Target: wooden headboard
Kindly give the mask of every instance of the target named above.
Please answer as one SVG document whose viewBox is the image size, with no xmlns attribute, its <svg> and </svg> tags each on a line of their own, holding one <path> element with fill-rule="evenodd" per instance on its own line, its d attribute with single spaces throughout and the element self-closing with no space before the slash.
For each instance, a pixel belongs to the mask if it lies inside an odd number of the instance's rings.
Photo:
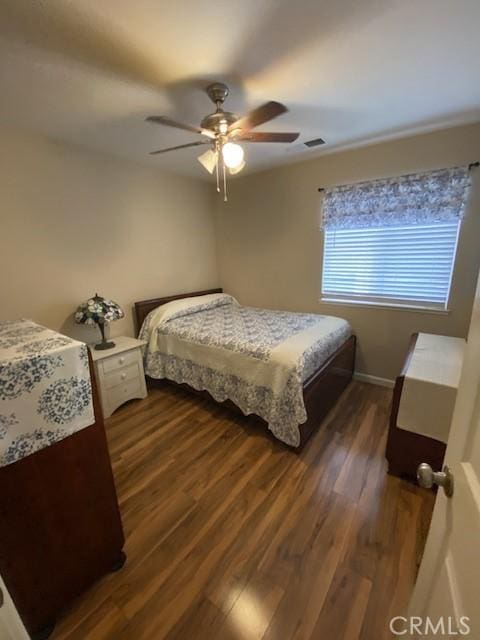
<svg viewBox="0 0 480 640">
<path fill-rule="evenodd" d="M 137 334 L 139 332 L 144 320 L 150 311 L 162 305 L 172 301 L 190 297 L 193 297 L 223 292 L 223 288 L 215 288 L 215 289 L 172 295 L 171 296 L 158 298 L 136 302 L 134 304 L 136 327 Z"/>
</svg>

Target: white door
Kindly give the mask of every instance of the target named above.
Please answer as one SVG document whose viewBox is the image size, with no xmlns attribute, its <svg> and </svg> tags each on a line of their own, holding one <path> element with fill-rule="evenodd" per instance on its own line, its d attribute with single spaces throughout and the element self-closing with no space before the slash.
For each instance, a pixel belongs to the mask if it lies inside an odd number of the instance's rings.
<svg viewBox="0 0 480 640">
<path fill-rule="evenodd" d="M 446 454 L 445 462 L 452 471 L 454 482 L 453 497 L 447 498 L 442 488 L 438 490 L 432 521 L 419 574 L 410 605 L 409 618 L 406 624 L 407 632 L 414 637 L 421 636 L 427 638 L 465 637 L 474 640 L 480 640 L 480 281 L 479 277 L 463 367 Z M 401 630 L 401 621 L 397 621 L 397 630 Z"/>
<path fill-rule="evenodd" d="M 29 637 L 17 612 L 0 575 L 0 638 L 3 640 L 29 640 Z"/>
</svg>

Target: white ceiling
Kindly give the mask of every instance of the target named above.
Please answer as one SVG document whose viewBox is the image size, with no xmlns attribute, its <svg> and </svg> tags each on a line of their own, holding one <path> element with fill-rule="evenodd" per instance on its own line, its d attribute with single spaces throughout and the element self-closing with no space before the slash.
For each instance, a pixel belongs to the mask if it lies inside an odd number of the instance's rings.
<svg viewBox="0 0 480 640">
<path fill-rule="evenodd" d="M 214 108 L 202 90 L 212 79 L 227 82 L 232 92 L 225 108 L 241 113 L 271 99 L 285 103 L 290 111 L 261 129 L 301 131 L 300 140 L 292 144 L 245 145 L 248 171 L 254 170 L 381 138 L 480 120 L 480 0 L 51 0 L 0 0 L 0 121 L 60 139 L 198 177 L 209 177 L 195 159 L 200 152 L 194 148 L 152 158 L 148 151 L 196 140 L 196 135 L 143 122 L 148 114 L 166 114 L 195 125 Z M 329 145 L 310 151 L 301 142 L 322 136 Z"/>
</svg>

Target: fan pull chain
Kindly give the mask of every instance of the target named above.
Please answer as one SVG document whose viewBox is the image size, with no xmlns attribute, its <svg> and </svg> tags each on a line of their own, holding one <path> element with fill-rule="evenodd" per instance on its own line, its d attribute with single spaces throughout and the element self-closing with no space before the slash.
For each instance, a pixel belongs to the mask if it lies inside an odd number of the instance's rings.
<svg viewBox="0 0 480 640">
<path fill-rule="evenodd" d="M 224 202 L 228 202 L 227 191 L 226 170 L 225 164 L 226 163 L 222 163 L 223 165 L 223 184 L 224 198 Z"/>
<path fill-rule="evenodd" d="M 220 193 L 219 176 L 219 169 L 218 165 L 219 159 L 218 153 L 217 151 L 216 170 L 216 189 L 218 193 Z"/>
</svg>

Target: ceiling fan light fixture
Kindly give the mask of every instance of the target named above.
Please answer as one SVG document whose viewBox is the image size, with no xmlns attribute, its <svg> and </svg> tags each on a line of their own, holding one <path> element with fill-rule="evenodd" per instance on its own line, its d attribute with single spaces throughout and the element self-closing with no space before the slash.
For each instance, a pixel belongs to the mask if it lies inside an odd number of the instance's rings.
<svg viewBox="0 0 480 640">
<path fill-rule="evenodd" d="M 209 149 L 197 158 L 200 163 L 211 175 L 214 171 L 217 164 L 217 152 L 212 150 L 213 149 Z"/>
<path fill-rule="evenodd" d="M 230 175 L 235 175 L 241 172 L 245 166 L 246 164 L 244 160 L 243 160 L 239 166 L 235 168 L 229 168 L 228 170 Z"/>
<path fill-rule="evenodd" d="M 243 148 L 239 145 L 231 142 L 226 142 L 222 147 L 222 155 L 225 166 L 232 170 L 239 168 L 244 162 L 244 152 Z"/>
</svg>

